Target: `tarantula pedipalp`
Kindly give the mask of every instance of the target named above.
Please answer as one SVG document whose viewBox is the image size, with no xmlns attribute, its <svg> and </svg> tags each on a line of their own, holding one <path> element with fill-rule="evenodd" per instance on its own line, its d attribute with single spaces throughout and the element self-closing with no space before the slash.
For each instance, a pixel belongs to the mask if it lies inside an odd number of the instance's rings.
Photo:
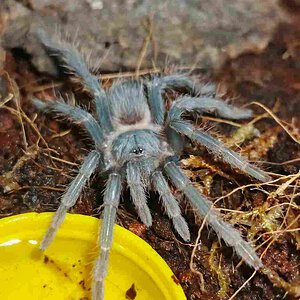
<svg viewBox="0 0 300 300">
<path fill-rule="evenodd" d="M 134 204 L 141 220 L 147 227 L 152 225 L 151 213 L 147 205 L 146 190 L 152 188 L 160 195 L 167 214 L 172 220 L 175 229 L 186 242 L 190 239 L 189 227 L 181 214 L 179 206 L 171 191 L 165 173 L 175 187 L 185 195 L 197 211 L 225 242 L 234 248 L 238 255 L 244 259 L 246 263 L 256 269 L 262 268 L 262 263 L 250 244 L 243 239 L 238 231 L 221 219 L 218 213 L 212 208 L 212 204 L 195 188 L 177 164 L 185 146 L 186 139 L 203 144 L 206 148 L 232 166 L 261 181 L 269 181 L 269 176 L 202 130 L 197 128 L 183 118 L 182 114 L 194 112 L 200 114 L 213 112 L 224 118 L 243 119 L 252 116 L 251 110 L 233 107 L 220 100 L 211 97 L 211 88 L 200 88 L 196 91 L 193 83 L 188 77 L 180 75 L 157 76 L 150 79 L 132 81 L 118 82 L 107 91 L 102 88 L 96 77 L 92 75 L 80 54 L 72 47 L 52 41 L 41 31 L 39 37 L 48 52 L 60 61 L 64 69 L 76 76 L 93 97 L 96 109 L 96 117 L 79 107 L 72 106 L 62 101 L 54 101 L 46 103 L 34 98 L 35 105 L 41 110 L 58 113 L 83 126 L 89 134 L 94 143 L 94 149 L 88 154 L 79 170 L 78 174 L 68 187 L 54 216 L 51 224 L 39 247 L 44 250 L 50 245 L 69 208 L 75 204 L 88 179 L 96 169 L 108 175 L 104 196 L 103 220 L 99 239 L 100 249 L 93 273 L 92 297 L 96 300 L 104 299 L 104 280 L 107 274 L 108 259 L 113 237 L 113 230 L 123 182 L 127 183 Z M 197 96 L 182 96 L 175 100 L 167 113 L 162 94 L 164 90 L 183 88 L 193 93 L 197 92 Z"/>
</svg>

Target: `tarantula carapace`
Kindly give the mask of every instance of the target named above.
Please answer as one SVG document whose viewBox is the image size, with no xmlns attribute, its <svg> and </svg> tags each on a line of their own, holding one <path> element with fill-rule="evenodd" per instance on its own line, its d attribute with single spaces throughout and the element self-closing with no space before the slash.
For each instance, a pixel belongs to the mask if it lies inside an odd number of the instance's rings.
<svg viewBox="0 0 300 300">
<path fill-rule="evenodd" d="M 108 259 L 113 237 L 113 229 L 122 188 L 126 183 L 129 188 L 132 200 L 142 222 L 147 226 L 151 226 L 152 222 L 151 213 L 147 204 L 146 189 L 152 189 L 158 193 L 167 214 L 172 220 L 175 229 L 185 242 L 191 239 L 188 226 L 181 214 L 179 206 L 169 186 L 169 182 L 184 194 L 202 218 L 206 218 L 206 221 L 227 244 L 233 247 L 237 254 L 244 259 L 246 263 L 256 269 L 262 268 L 262 262 L 251 245 L 242 238 L 240 232 L 224 221 L 212 206 L 211 202 L 196 189 L 180 168 L 178 162 L 187 143 L 191 141 L 204 145 L 212 154 L 216 155 L 232 166 L 260 181 L 268 181 L 269 177 L 265 172 L 250 164 L 247 160 L 225 146 L 202 129 L 197 128 L 184 117 L 190 113 L 214 113 L 221 117 L 238 120 L 251 117 L 252 113 L 250 109 L 239 109 L 211 96 L 212 92 L 210 86 L 196 88 L 190 78 L 182 75 L 154 76 L 149 79 L 118 81 L 107 90 L 103 89 L 96 77 L 91 74 L 84 60 L 77 50 L 66 44 L 54 42 L 46 34 L 40 32 L 39 37 L 46 50 L 58 60 L 64 70 L 79 79 L 84 88 L 92 95 L 96 110 L 94 116 L 78 106 L 73 106 L 61 101 L 44 102 L 34 98 L 35 105 L 42 111 L 56 113 L 68 117 L 71 121 L 84 127 L 94 142 L 94 147 L 84 160 L 78 174 L 68 187 L 54 216 L 51 224 L 39 247 L 44 250 L 50 245 L 69 208 L 75 204 L 90 176 L 97 171 L 108 175 L 104 196 L 103 220 L 99 238 L 100 249 L 93 273 L 92 298 L 98 300 L 104 298 L 104 281 L 107 274 Z M 167 111 L 163 95 L 166 89 L 186 89 L 191 96 L 181 96 L 174 100 Z"/>
</svg>

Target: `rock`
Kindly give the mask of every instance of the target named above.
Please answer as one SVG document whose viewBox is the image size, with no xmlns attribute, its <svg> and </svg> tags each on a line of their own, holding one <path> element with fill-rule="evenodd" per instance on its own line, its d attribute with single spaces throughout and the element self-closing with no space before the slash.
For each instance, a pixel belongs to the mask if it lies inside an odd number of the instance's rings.
<svg viewBox="0 0 300 300">
<path fill-rule="evenodd" d="M 241 1 L 229 0 L 225 1 L 219 0 L 186 1 L 178 0 L 171 1 L 123 0 L 32 0 L 28 1 L 2 0 L 0 5 L 1 17 L 8 21 L 2 43 L 5 48 L 21 48 L 31 55 L 33 63 L 39 71 L 55 74 L 55 69 L 36 39 L 33 33 L 36 28 L 44 27 L 52 34 L 57 30 L 65 33 L 80 43 L 83 49 L 92 50 L 91 60 L 95 63 L 101 59 L 101 71 L 135 70 L 138 63 L 138 58 L 146 38 L 149 33 L 149 26 L 145 26 L 145 21 L 151 16 L 153 33 L 148 45 L 141 67 L 148 68 L 155 66 L 164 67 L 166 63 L 190 67 L 195 66 L 206 69 L 218 68 L 227 57 L 234 57 L 246 50 L 256 51 L 264 48 L 272 35 L 273 30 L 279 22 L 284 19 L 276 0 L 247 0 Z"/>
</svg>

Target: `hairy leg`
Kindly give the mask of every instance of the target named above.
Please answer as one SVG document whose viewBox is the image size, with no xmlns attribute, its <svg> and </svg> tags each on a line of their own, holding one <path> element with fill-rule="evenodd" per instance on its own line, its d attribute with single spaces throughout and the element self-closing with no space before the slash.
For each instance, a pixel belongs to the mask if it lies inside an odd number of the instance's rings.
<svg viewBox="0 0 300 300">
<path fill-rule="evenodd" d="M 131 196 L 134 204 L 137 210 L 139 216 L 142 222 L 148 227 L 152 225 L 152 219 L 150 211 L 147 205 L 147 201 L 145 191 L 145 184 L 142 177 L 140 170 L 137 164 L 133 162 L 128 162 L 127 165 L 126 171 L 126 175 L 127 183 L 129 187 Z"/>
<path fill-rule="evenodd" d="M 100 232 L 100 251 L 96 263 L 94 267 L 93 276 L 92 299 L 95 300 L 100 300 L 104 299 L 104 281 L 107 275 L 108 262 L 109 258 L 109 253 L 111 248 L 113 237 L 113 228 L 115 223 L 117 208 L 119 204 L 120 196 L 122 187 L 121 186 L 121 176 L 115 173 L 111 173 L 108 179 L 104 196 L 104 206 L 103 219 Z"/>
<path fill-rule="evenodd" d="M 55 101 L 47 102 L 43 102 L 37 99 L 33 99 L 34 105 L 40 110 L 46 112 L 52 112 L 57 113 L 70 119 L 78 124 L 82 124 L 85 128 L 93 140 L 96 146 L 101 146 L 103 142 L 103 133 L 102 129 L 93 116 L 86 111 L 76 106 L 72 106 L 64 102 Z"/>
<path fill-rule="evenodd" d="M 159 194 L 162 200 L 163 205 L 165 208 L 167 214 L 172 220 L 175 229 L 182 238 L 186 241 L 190 241 L 190 234 L 188 226 L 181 214 L 180 208 L 169 187 L 168 184 L 161 171 L 155 171 L 152 175 L 152 181 L 155 189 Z"/>
<path fill-rule="evenodd" d="M 191 124 L 187 122 L 179 120 L 181 121 L 172 121 L 169 126 L 178 132 L 187 136 L 192 140 L 200 143 L 203 145 L 215 155 L 219 157 L 232 166 L 237 168 L 243 172 L 263 182 L 271 181 L 271 178 L 265 172 L 255 166 L 250 164 L 247 160 L 237 153 L 229 149 L 222 143 L 208 134 L 201 130 L 196 128 Z"/>
<path fill-rule="evenodd" d="M 148 95 L 148 103 L 150 107 L 151 112 L 153 121 L 161 126 L 163 124 L 165 116 L 165 104 L 162 95 L 165 89 L 178 89 L 182 88 L 186 89 L 191 93 L 192 93 L 204 96 L 212 95 L 215 92 L 216 88 L 214 84 L 207 84 L 200 86 L 196 86 L 192 79 L 185 75 L 176 74 L 178 75 L 172 75 L 159 77 L 155 77 L 147 83 Z M 168 141 L 177 154 L 180 155 L 184 147 L 185 141 L 178 133 L 168 126 L 166 129 Z"/>
<path fill-rule="evenodd" d="M 165 130 L 168 143 L 172 148 L 176 154 L 176 155 L 180 156 L 182 153 L 186 145 L 187 139 L 175 130 L 169 126 L 166 126 Z"/>
<path fill-rule="evenodd" d="M 222 238 L 228 245 L 232 246 L 237 253 L 246 263 L 252 267 L 257 270 L 263 266 L 261 261 L 252 246 L 241 237 L 240 233 L 229 224 L 223 221 L 218 214 L 212 207 L 212 204 L 202 195 L 199 192 L 195 187 L 193 187 L 192 183 L 184 174 L 180 168 L 174 162 L 170 161 L 165 164 L 164 169 L 171 180 L 178 190 L 182 191 L 189 200 L 197 210 L 199 214 L 202 218 L 206 218 L 207 223 L 213 228 L 220 238 Z"/>
<path fill-rule="evenodd" d="M 100 84 L 95 76 L 91 74 L 84 59 L 76 49 L 70 45 L 66 43 L 61 43 L 51 40 L 44 30 L 40 30 L 36 32 L 39 38 L 39 39 L 50 55 L 55 56 L 61 63 L 63 68 L 68 72 L 74 75 L 79 78 L 85 89 L 89 91 L 93 95 L 96 107 L 97 115 L 99 121 L 104 131 L 110 132 L 112 129 L 112 125 L 110 117 L 109 107 L 105 91 L 101 88 Z"/>
<path fill-rule="evenodd" d="M 170 88 L 185 88 L 189 90 L 189 91 L 193 91 L 194 87 L 194 83 L 189 77 L 181 75 L 169 75 L 171 76 L 155 77 L 147 83 L 148 95 L 148 102 L 152 115 L 153 121 L 158 124 L 162 125 L 164 121 L 165 109 L 165 104 L 162 95 L 165 89 Z"/>
<path fill-rule="evenodd" d="M 163 99 L 162 94 L 166 88 L 187 88 L 191 93 L 194 89 L 194 83 L 189 77 L 182 75 L 171 75 L 169 76 L 155 77 L 147 83 L 148 97 L 148 103 L 150 107 L 151 112 L 153 121 L 161 126 L 164 122 L 165 114 L 165 103 Z M 171 145 L 178 155 L 182 152 L 184 143 L 184 139 L 175 131 L 169 127 L 166 129 L 168 141 Z"/>
<path fill-rule="evenodd" d="M 173 102 L 171 109 L 170 109 L 168 117 L 169 121 L 175 120 L 180 118 L 183 112 L 190 112 L 194 111 L 200 113 L 215 113 L 219 116 L 224 118 L 237 120 L 244 119 L 248 118 L 252 116 L 252 110 L 248 109 L 243 109 L 232 106 L 226 103 L 222 100 L 217 99 L 209 97 L 194 97 L 184 96 Z"/>
<path fill-rule="evenodd" d="M 208 96 L 214 94 L 216 90 L 215 84 L 206 84 L 199 86 L 195 84 L 195 83 L 189 76 L 177 74 L 178 75 L 172 75 L 159 77 L 155 77 L 147 83 L 148 95 L 148 104 L 149 104 L 154 122 L 161 125 L 164 121 L 165 109 L 165 105 L 164 101 L 162 97 L 162 93 L 167 89 L 187 89 L 191 93 L 204 96 Z"/>
<path fill-rule="evenodd" d="M 95 170 L 99 163 L 100 157 L 99 153 L 96 151 L 92 151 L 85 159 L 82 165 L 79 170 L 79 172 L 75 178 L 70 184 L 62 198 L 61 203 L 53 218 L 49 227 L 40 245 L 40 249 L 43 251 L 48 247 L 54 238 L 57 231 L 60 226 L 64 220 L 68 209 L 72 207 L 76 202 L 81 193 L 83 188 L 90 177 Z"/>
</svg>

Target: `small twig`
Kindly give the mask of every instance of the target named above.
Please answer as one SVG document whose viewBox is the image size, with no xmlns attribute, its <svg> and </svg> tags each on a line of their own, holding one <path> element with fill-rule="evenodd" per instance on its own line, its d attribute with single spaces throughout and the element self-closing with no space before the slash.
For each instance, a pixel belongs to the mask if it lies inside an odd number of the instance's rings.
<svg viewBox="0 0 300 300">
<path fill-rule="evenodd" d="M 267 182 L 251 184 L 241 186 L 236 188 L 230 192 L 225 195 L 222 196 L 218 198 L 214 201 L 214 205 L 215 204 L 221 200 L 230 196 L 240 190 L 242 190 L 246 188 L 252 187 L 256 187 L 266 185 L 271 185 L 271 184 L 279 181 L 283 179 L 289 178 L 295 176 L 295 174 L 293 174 L 291 175 L 283 176 L 271 181 Z"/>
<path fill-rule="evenodd" d="M 293 140 L 298 144 L 300 144 L 300 141 L 295 137 L 293 135 L 290 131 L 276 115 L 268 108 L 262 104 L 258 102 L 254 101 L 255 102 L 251 102 L 250 105 L 253 104 L 254 104 L 262 108 L 266 111 L 267 111 L 269 115 L 271 115 L 274 120 L 280 125 Z"/>
<path fill-rule="evenodd" d="M 259 163 L 262 164 L 276 165 L 281 166 L 279 165 L 284 165 L 294 163 L 300 161 L 300 158 L 295 158 L 297 159 L 294 159 L 286 161 L 279 163 L 275 162 L 263 161 L 260 160 Z"/>
<path fill-rule="evenodd" d="M 190 260 L 190 268 L 192 272 L 198 275 L 199 275 L 200 279 L 200 288 L 202 292 L 205 292 L 204 281 L 203 274 L 194 268 L 193 263 L 194 258 L 197 248 L 200 244 L 199 243 L 201 237 L 201 233 L 203 229 L 206 222 L 207 216 L 206 214 L 206 216 L 203 220 L 201 225 L 198 231 L 198 234 L 193 248 L 192 253 Z"/>
<path fill-rule="evenodd" d="M 24 146 L 25 151 L 27 151 L 28 145 L 25 129 L 22 116 L 24 115 L 24 113 L 21 109 L 20 104 L 20 93 L 18 87 L 16 83 L 9 75 L 5 70 L 4 73 L 5 74 L 10 85 L 11 90 L 12 90 L 13 97 L 16 108 L 16 113 L 15 114 L 17 117 L 21 126 Z"/>
<path fill-rule="evenodd" d="M 49 186 L 22 186 L 16 190 L 19 191 L 25 189 L 38 189 L 49 190 L 61 192 L 65 192 L 66 189 L 64 188 L 57 188 Z"/>
<path fill-rule="evenodd" d="M 123 78 L 133 77 L 136 76 L 136 72 L 120 72 L 118 73 L 105 74 L 100 76 L 99 75 L 99 79 L 106 80 L 114 79 Z M 147 69 L 139 71 L 139 76 L 144 75 L 160 73 L 162 72 L 162 70 L 158 68 L 153 68 L 151 69 Z"/>
<path fill-rule="evenodd" d="M 240 291 L 248 284 L 255 275 L 257 271 L 254 271 L 250 277 L 240 286 L 238 290 L 236 290 L 234 294 L 229 298 L 229 300 L 233 300 Z"/>
<path fill-rule="evenodd" d="M 206 120 L 215 121 L 213 122 L 223 123 L 231 125 L 235 127 L 240 127 L 244 126 L 240 124 L 232 121 L 222 119 L 211 117 L 206 116 L 202 116 L 202 119 Z"/>
<path fill-rule="evenodd" d="M 57 157 L 50 155 L 49 155 L 45 153 L 42 154 L 44 155 L 51 158 L 52 159 L 57 161 L 63 163 L 74 166 L 78 167 L 78 164 L 73 162 L 67 161 Z"/>
<path fill-rule="evenodd" d="M 57 133 L 55 134 L 50 137 L 50 140 L 60 137 L 63 137 L 67 135 L 72 131 L 70 129 L 59 133 Z"/>
<path fill-rule="evenodd" d="M 6 104 L 11 100 L 13 99 L 13 94 L 9 93 L 11 94 L 9 94 L 5 97 L 3 101 L 0 102 L 0 108 Z"/>
<path fill-rule="evenodd" d="M 269 197 L 267 198 L 274 197 L 277 195 L 281 196 L 284 195 L 284 191 L 289 187 L 290 187 L 292 183 L 300 177 L 300 170 L 298 173 L 293 176 L 288 180 L 279 186 L 275 192 L 271 193 Z"/>
<path fill-rule="evenodd" d="M 23 117 L 29 124 L 36 133 L 38 135 L 39 139 L 43 141 L 48 150 L 49 148 L 48 143 L 46 141 L 42 136 L 35 124 L 32 121 L 21 109 L 21 113 Z M 18 111 L 10 107 L 4 106 L 3 109 L 5 109 L 9 111 L 13 114 L 17 116 L 19 115 Z"/>
<path fill-rule="evenodd" d="M 268 211 L 277 207 L 285 206 L 285 205 L 293 207 L 295 209 L 300 209 L 300 206 L 294 204 L 289 202 L 282 202 L 284 203 L 277 204 L 270 207 L 265 211 Z"/>
<path fill-rule="evenodd" d="M 140 74 L 140 72 L 139 72 L 143 61 L 146 55 L 149 44 L 152 39 L 153 31 L 153 24 L 152 19 L 148 18 L 146 21 L 146 22 L 145 26 L 148 32 L 147 35 L 144 40 L 143 45 L 138 58 L 136 70 L 136 72 L 135 74 L 137 78 Z"/>
<path fill-rule="evenodd" d="M 274 234 L 281 234 L 287 232 L 291 232 L 300 231 L 300 228 L 298 228 L 288 229 L 290 227 L 295 224 L 299 220 L 300 216 L 299 214 L 286 228 L 286 229 L 280 230 L 276 230 L 262 233 L 260 236 L 261 237 L 265 235 Z"/>
</svg>

